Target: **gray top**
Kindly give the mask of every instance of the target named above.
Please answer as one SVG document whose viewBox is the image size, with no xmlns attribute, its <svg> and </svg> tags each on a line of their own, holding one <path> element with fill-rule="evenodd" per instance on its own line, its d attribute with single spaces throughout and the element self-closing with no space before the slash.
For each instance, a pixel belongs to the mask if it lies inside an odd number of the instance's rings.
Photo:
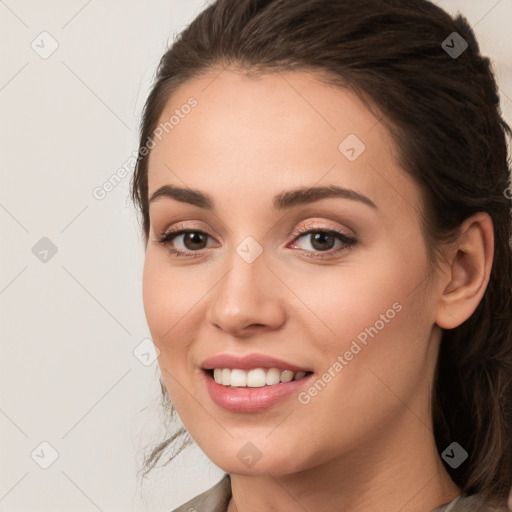
<svg viewBox="0 0 512 512">
<path fill-rule="evenodd" d="M 171 512 L 226 512 L 230 500 L 232 496 L 230 478 L 229 474 L 225 474 L 223 478 L 215 485 L 206 491 L 190 500 Z M 479 495 L 466 496 L 460 495 L 451 501 L 429 512 L 511 512 L 506 508 L 498 509 L 490 507 L 482 508 Z"/>
<path fill-rule="evenodd" d="M 232 496 L 230 478 L 229 474 L 225 474 L 223 478 L 215 485 L 206 491 L 199 495 L 172 511 L 173 512 L 226 512 L 230 500 Z"/>
</svg>

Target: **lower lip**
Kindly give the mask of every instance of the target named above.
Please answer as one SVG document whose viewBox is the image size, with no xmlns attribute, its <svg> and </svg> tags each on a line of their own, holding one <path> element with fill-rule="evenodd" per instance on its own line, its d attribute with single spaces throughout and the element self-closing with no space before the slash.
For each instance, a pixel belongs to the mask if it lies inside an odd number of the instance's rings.
<svg viewBox="0 0 512 512">
<path fill-rule="evenodd" d="M 248 413 L 263 411 L 275 405 L 282 400 L 299 392 L 302 387 L 309 383 L 314 374 L 311 374 L 298 380 L 279 384 L 254 388 L 249 388 L 245 387 L 235 388 L 228 387 L 217 383 L 210 374 L 203 370 L 202 375 L 205 380 L 206 386 L 212 401 L 219 406 L 231 412 Z"/>
</svg>

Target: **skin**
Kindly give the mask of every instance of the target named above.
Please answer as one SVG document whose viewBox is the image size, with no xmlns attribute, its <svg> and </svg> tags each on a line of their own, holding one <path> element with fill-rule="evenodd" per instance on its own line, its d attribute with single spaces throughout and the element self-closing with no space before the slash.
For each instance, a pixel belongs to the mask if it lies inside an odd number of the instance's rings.
<svg viewBox="0 0 512 512">
<path fill-rule="evenodd" d="M 484 293 L 492 261 L 492 224 L 487 214 L 478 214 L 465 222 L 457 242 L 445 248 L 439 272 L 432 273 L 418 216 L 423 207 L 418 186 L 397 164 L 397 151 L 388 131 L 352 92 L 325 84 L 309 73 L 298 71 L 248 78 L 234 68 L 212 71 L 183 85 L 170 99 L 160 119 L 163 123 L 193 95 L 199 104 L 151 150 L 148 177 L 149 195 L 166 184 L 195 188 L 210 194 L 216 205 L 213 212 L 169 198 L 160 198 L 150 204 L 150 229 L 143 274 L 143 300 L 149 328 L 160 353 L 158 361 L 169 394 L 187 431 L 211 460 L 233 478 L 229 512 L 306 510 L 312 512 L 328 510 L 402 512 L 429 511 L 461 494 L 445 470 L 434 441 L 430 405 L 432 384 L 442 328 L 454 328 L 471 315 Z M 265 353 L 311 369 L 320 377 L 367 327 L 373 326 L 395 302 L 403 307 L 308 404 L 301 404 L 294 395 L 266 411 L 248 414 L 228 412 L 212 402 L 199 375 L 201 361 L 218 353 Z M 371 199 L 377 208 L 347 198 L 330 198 L 277 213 L 270 211 L 273 196 L 290 188 L 330 184 L 351 189 Z M 177 258 L 156 241 L 157 236 L 182 223 L 189 229 L 209 234 L 199 250 L 179 236 L 167 245 L 201 256 Z M 357 244 L 348 248 L 335 239 L 318 248 L 311 235 L 290 236 L 291 230 L 309 227 L 333 230 L 357 237 Z M 236 253 L 236 247 L 249 235 L 260 243 L 263 253 L 250 265 Z M 337 147 L 350 134 L 355 134 L 367 147 L 355 161 L 349 161 Z M 236 455 L 248 441 L 261 452 L 261 458 L 250 469 Z M 325 256 L 311 260 L 305 254 Z"/>
</svg>

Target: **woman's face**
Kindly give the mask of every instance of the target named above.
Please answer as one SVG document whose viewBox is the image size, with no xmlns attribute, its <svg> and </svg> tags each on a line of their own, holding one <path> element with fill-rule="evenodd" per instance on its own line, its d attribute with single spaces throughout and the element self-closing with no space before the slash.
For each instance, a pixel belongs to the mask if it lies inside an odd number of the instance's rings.
<svg viewBox="0 0 512 512">
<path fill-rule="evenodd" d="M 395 439 L 426 437 L 430 423 L 430 390 L 440 336 L 434 321 L 438 291 L 430 273 L 418 215 L 421 208 L 419 189 L 396 162 L 396 149 L 386 128 L 372 115 L 352 92 L 324 84 L 305 72 L 288 72 L 249 79 L 230 69 L 209 73 L 182 86 L 171 98 L 159 121 L 167 127 L 156 132 L 148 172 L 149 198 L 164 186 L 196 191 L 172 194 L 161 191 L 149 205 L 150 227 L 143 277 L 143 299 L 150 331 L 160 354 L 158 361 L 169 394 L 188 432 L 213 462 L 227 472 L 250 475 L 268 473 L 286 475 L 339 460 L 354 462 L 389 455 Z M 289 369 L 311 371 L 299 380 L 261 386 L 265 379 L 297 377 Z M 156 240 L 171 230 L 189 230 L 162 244 Z M 227 385 L 216 383 L 204 367 L 214 368 Z M 264 356 L 239 362 L 235 358 L 252 355 Z M 206 361 L 215 356 L 226 357 L 225 361 Z M 258 387 L 243 387 L 246 378 Z M 179 258 L 170 249 L 181 251 Z M 247 369 L 231 373 L 227 369 Z"/>
</svg>

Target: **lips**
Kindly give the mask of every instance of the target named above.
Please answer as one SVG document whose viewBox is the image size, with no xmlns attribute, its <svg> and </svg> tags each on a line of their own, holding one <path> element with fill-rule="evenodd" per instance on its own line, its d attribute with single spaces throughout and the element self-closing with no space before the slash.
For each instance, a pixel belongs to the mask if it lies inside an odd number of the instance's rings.
<svg viewBox="0 0 512 512">
<path fill-rule="evenodd" d="M 224 409 L 235 413 L 254 413 L 261 412 L 296 394 L 311 382 L 314 376 L 310 368 L 294 363 L 263 354 L 255 354 L 243 355 L 224 353 L 208 358 L 201 363 L 202 379 L 213 402 Z"/>
<path fill-rule="evenodd" d="M 202 370 L 212 370 L 216 368 L 225 369 L 235 369 L 250 370 L 258 368 L 268 369 L 273 368 L 277 368 L 282 371 L 287 370 L 291 371 L 295 373 L 300 372 L 312 372 L 311 368 L 302 366 L 270 356 L 263 354 L 257 354 L 241 355 L 225 353 L 214 356 L 203 361 L 201 364 Z"/>
</svg>

